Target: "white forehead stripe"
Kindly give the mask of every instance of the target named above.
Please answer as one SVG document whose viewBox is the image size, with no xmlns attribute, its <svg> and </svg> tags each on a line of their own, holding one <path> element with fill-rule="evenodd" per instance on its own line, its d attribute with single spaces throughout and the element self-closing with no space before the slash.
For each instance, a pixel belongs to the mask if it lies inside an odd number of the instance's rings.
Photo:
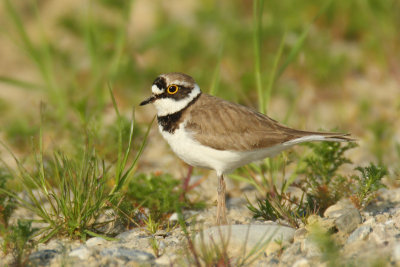
<svg viewBox="0 0 400 267">
<path fill-rule="evenodd" d="M 151 89 L 152 89 L 152 93 L 156 95 L 159 94 L 163 93 L 163 90 L 159 88 L 158 87 L 158 86 L 154 84 Z"/>
<path fill-rule="evenodd" d="M 162 98 L 158 99 L 153 103 L 157 110 L 157 115 L 160 116 L 164 116 L 175 113 L 183 109 L 196 97 L 201 93 L 199 86 L 196 84 L 188 96 L 182 99 L 178 100 L 176 100 L 172 98 Z"/>
<path fill-rule="evenodd" d="M 168 84 L 175 84 L 189 88 L 194 85 L 191 83 L 186 82 L 181 80 L 172 80 L 174 81 L 169 81 Z"/>
</svg>

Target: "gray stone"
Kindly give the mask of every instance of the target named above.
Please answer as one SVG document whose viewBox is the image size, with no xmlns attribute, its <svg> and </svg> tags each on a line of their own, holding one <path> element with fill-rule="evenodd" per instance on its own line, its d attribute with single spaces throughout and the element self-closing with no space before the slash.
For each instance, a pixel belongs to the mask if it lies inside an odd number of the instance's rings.
<svg viewBox="0 0 400 267">
<path fill-rule="evenodd" d="M 372 228 L 368 225 L 363 225 L 358 228 L 352 233 L 351 234 L 347 240 L 347 244 L 357 241 L 365 240 L 371 231 Z"/>
<path fill-rule="evenodd" d="M 350 233 L 356 229 L 358 225 L 362 222 L 362 218 L 358 210 L 354 208 L 350 209 L 343 210 L 342 215 L 336 218 L 334 222 L 339 231 L 345 232 L 346 233 Z"/>
<path fill-rule="evenodd" d="M 134 229 L 127 231 L 121 233 L 116 236 L 115 238 L 120 240 L 120 242 L 129 242 L 129 241 L 137 239 L 144 235 L 143 231 L 143 228 L 134 228 Z"/>
<path fill-rule="evenodd" d="M 315 244 L 316 243 L 308 238 L 305 238 L 301 243 L 301 249 L 305 254 L 306 252 L 307 257 L 311 258 L 312 257 L 318 257 L 321 255 L 321 251 L 319 247 Z"/>
<path fill-rule="evenodd" d="M 296 242 L 292 244 L 284 250 L 280 258 L 280 259 L 283 263 L 288 264 L 292 263 L 294 257 L 299 254 L 301 253 L 301 242 Z"/>
<path fill-rule="evenodd" d="M 48 265 L 52 258 L 53 259 L 58 253 L 59 255 L 59 252 L 55 250 L 45 249 L 47 250 L 42 250 L 32 253 L 29 257 L 30 262 L 31 260 L 31 264 L 38 265 Z"/>
<path fill-rule="evenodd" d="M 356 209 L 352 203 L 348 199 L 344 199 L 327 208 L 324 213 L 324 217 L 333 218 L 337 218 L 343 215 L 343 212 L 348 209 Z"/>
<path fill-rule="evenodd" d="M 334 223 L 338 230 L 348 234 L 355 230 L 360 223 L 362 222 L 362 218 L 360 213 L 358 209 L 354 207 L 354 205 L 348 200 L 342 200 L 336 204 L 329 207 L 324 213 L 325 217 L 334 219 Z"/>
<path fill-rule="evenodd" d="M 73 250 L 69 253 L 69 256 L 73 257 L 77 257 L 82 260 L 86 260 L 91 254 L 90 250 L 86 247 L 88 246 L 83 245 Z"/>
<path fill-rule="evenodd" d="M 259 225 L 252 225 L 232 225 L 216 226 L 205 230 L 200 234 L 197 235 L 195 240 L 197 245 L 203 244 L 207 246 L 212 246 L 215 244 L 226 244 L 231 252 L 235 251 L 239 253 L 243 251 L 249 251 L 254 248 L 265 249 L 268 254 L 281 248 L 282 244 L 287 244 L 293 240 L 295 229 L 285 226 L 275 224 Z"/>
<path fill-rule="evenodd" d="M 95 237 L 88 239 L 86 242 L 87 247 L 94 247 L 104 245 L 107 243 L 107 242 L 108 241 L 103 238 L 99 237 Z"/>
<path fill-rule="evenodd" d="M 155 258 L 152 254 L 142 251 L 134 249 L 130 249 L 122 247 L 111 247 L 113 248 L 109 248 L 103 249 L 100 253 L 100 255 L 105 256 L 113 257 L 126 261 L 144 262 L 154 260 Z"/>
</svg>

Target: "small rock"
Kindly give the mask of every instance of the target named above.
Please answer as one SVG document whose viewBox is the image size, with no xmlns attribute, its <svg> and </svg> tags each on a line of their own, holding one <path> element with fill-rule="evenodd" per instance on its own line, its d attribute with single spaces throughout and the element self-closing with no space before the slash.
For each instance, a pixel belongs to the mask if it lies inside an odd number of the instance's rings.
<svg viewBox="0 0 400 267">
<path fill-rule="evenodd" d="M 199 212 L 195 211 L 194 211 L 188 210 L 190 211 L 185 211 L 183 214 L 184 220 L 190 219 L 191 218 L 199 214 Z M 169 221 L 172 222 L 178 221 L 179 217 L 178 219 L 178 214 L 175 212 L 170 216 Z"/>
<path fill-rule="evenodd" d="M 174 254 L 170 255 L 165 254 L 155 260 L 155 262 L 158 266 L 159 265 L 173 266 L 173 264 L 177 258 L 178 257 Z"/>
<path fill-rule="evenodd" d="M 103 239 L 105 238 L 98 237 L 94 237 L 89 239 L 86 241 L 87 248 L 88 247 L 100 246 L 103 245 L 107 243 L 107 240 Z"/>
<path fill-rule="evenodd" d="M 77 257 L 82 260 L 86 260 L 91 254 L 91 253 L 87 247 L 88 246 L 82 245 L 84 246 L 81 246 L 76 249 L 72 250 L 69 254 L 69 256 L 73 257 Z"/>
<path fill-rule="evenodd" d="M 284 250 L 280 258 L 280 260 L 284 263 L 288 264 L 292 262 L 294 257 L 299 254 L 301 253 L 301 242 L 296 242 L 292 244 Z"/>
<path fill-rule="evenodd" d="M 122 222 L 118 217 L 118 216 L 113 209 L 109 209 L 104 211 L 104 213 L 99 216 L 96 220 L 96 224 L 101 225 L 103 226 L 101 226 L 96 228 L 96 230 L 102 233 L 109 235 L 116 235 L 121 233 L 125 231 L 126 230 L 125 226 Z"/>
<path fill-rule="evenodd" d="M 308 260 L 304 258 L 297 260 L 293 265 L 293 267 L 309 267 L 311 266 Z"/>
<path fill-rule="evenodd" d="M 393 248 L 392 255 L 393 260 L 397 262 L 400 262 L 400 242 L 399 242 L 395 244 Z"/>
<path fill-rule="evenodd" d="M 141 228 L 134 228 L 134 229 L 127 231 L 123 232 L 119 234 L 114 238 L 116 238 L 120 240 L 120 242 L 127 242 L 131 240 L 137 239 L 139 236 L 143 234 Z"/>
<path fill-rule="evenodd" d="M 346 232 L 344 233 L 349 233 L 353 232 L 362 221 L 362 217 L 357 209 L 348 209 L 343 215 L 339 217 L 335 220 L 335 224 L 339 231 Z"/>
<path fill-rule="evenodd" d="M 327 208 L 324 213 L 324 217 L 333 218 L 337 218 L 343 215 L 343 210 L 351 209 L 355 209 L 354 205 L 352 204 L 350 200 L 346 199 L 344 199 Z"/>
<path fill-rule="evenodd" d="M 99 253 L 103 256 L 107 256 L 114 257 L 127 261 L 144 262 L 154 260 L 155 258 L 152 254 L 142 251 L 134 249 L 130 249 L 122 247 L 117 247 L 119 248 L 112 247 L 114 248 L 108 248 L 104 249 Z"/>
<path fill-rule="evenodd" d="M 29 256 L 29 260 L 35 265 L 48 265 L 52 258 L 53 259 L 58 253 L 58 251 L 54 250 L 47 249 L 45 250 L 41 250 L 33 253 Z"/>
<path fill-rule="evenodd" d="M 319 247 L 313 241 L 308 238 L 305 238 L 301 243 L 301 250 L 306 253 L 307 257 L 311 258 L 312 257 L 318 257 L 321 255 L 321 251 Z"/>
<path fill-rule="evenodd" d="M 178 219 L 178 214 L 175 212 L 170 216 L 169 221 L 173 222 L 178 221 L 179 217 Z"/>
<path fill-rule="evenodd" d="M 346 233 L 350 233 L 356 229 L 358 225 L 362 222 L 362 218 L 360 213 L 349 200 L 342 200 L 336 204 L 331 206 L 324 212 L 324 216 L 328 218 L 333 218 L 336 226 L 338 230 Z"/>
<path fill-rule="evenodd" d="M 271 253 L 281 248 L 281 245 L 292 241 L 294 235 L 295 229 L 285 226 L 275 224 L 261 225 L 256 225 L 228 225 L 212 227 L 203 231 L 202 234 L 198 234 L 195 240 L 197 245 L 202 244 L 207 246 L 211 246 L 214 244 L 219 244 L 224 243 L 233 251 L 239 252 L 244 250 L 249 251 L 255 248 L 262 249 L 265 245 L 267 254 Z"/>
<path fill-rule="evenodd" d="M 352 233 L 351 234 L 347 240 L 347 244 L 357 241 L 365 240 L 367 236 L 368 236 L 371 231 L 371 226 L 367 225 L 363 225 L 358 228 Z"/>
</svg>

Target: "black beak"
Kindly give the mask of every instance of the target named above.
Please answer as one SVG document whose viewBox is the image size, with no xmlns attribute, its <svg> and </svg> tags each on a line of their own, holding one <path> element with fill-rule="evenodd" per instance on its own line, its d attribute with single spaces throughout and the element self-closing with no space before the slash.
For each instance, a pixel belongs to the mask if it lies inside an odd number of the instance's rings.
<svg viewBox="0 0 400 267">
<path fill-rule="evenodd" d="M 152 96 L 147 99 L 141 102 L 140 105 L 141 106 L 151 103 L 153 103 L 156 99 L 156 97 L 154 96 Z"/>
</svg>

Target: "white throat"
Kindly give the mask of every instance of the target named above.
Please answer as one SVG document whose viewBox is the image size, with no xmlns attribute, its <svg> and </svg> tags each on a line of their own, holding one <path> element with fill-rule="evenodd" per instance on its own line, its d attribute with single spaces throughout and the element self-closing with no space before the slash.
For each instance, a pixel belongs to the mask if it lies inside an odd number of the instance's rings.
<svg viewBox="0 0 400 267">
<path fill-rule="evenodd" d="M 195 84 L 194 88 L 186 98 L 178 100 L 176 100 L 172 98 L 162 98 L 158 99 L 153 103 L 157 110 L 157 116 L 164 116 L 175 113 L 183 109 L 195 98 L 201 93 L 199 86 Z M 154 93 L 155 90 L 153 88 L 152 88 Z"/>
</svg>

